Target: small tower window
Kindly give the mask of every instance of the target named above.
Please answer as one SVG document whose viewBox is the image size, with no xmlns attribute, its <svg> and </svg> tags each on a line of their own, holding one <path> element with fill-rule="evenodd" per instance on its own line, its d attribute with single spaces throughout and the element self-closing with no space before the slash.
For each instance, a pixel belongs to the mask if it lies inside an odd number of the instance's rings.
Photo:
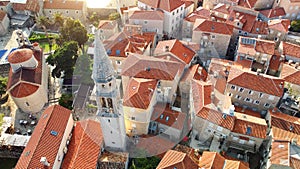
<svg viewBox="0 0 300 169">
<path fill-rule="evenodd" d="M 116 55 L 119 56 L 120 54 L 120 50 L 116 50 Z"/>
<path fill-rule="evenodd" d="M 109 83 L 110 88 L 111 87 L 111 83 Z"/>
<path fill-rule="evenodd" d="M 30 106 L 28 102 L 25 102 L 26 106 Z"/>
<path fill-rule="evenodd" d="M 102 84 L 102 88 L 105 88 L 105 86 L 106 85 Z"/>
</svg>

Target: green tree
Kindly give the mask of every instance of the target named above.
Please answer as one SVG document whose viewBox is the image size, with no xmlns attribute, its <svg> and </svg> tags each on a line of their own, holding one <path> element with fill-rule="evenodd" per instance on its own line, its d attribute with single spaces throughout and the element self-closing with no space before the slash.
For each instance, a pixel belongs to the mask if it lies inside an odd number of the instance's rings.
<svg viewBox="0 0 300 169">
<path fill-rule="evenodd" d="M 142 158 L 133 158 L 132 161 L 132 166 L 131 164 L 130 169 L 156 169 L 157 165 L 159 164 L 160 160 L 159 158 L 155 156 L 149 157 L 148 153 L 144 150 L 138 149 L 137 148 L 134 152 L 137 157 L 144 157 Z"/>
<path fill-rule="evenodd" d="M 60 47 L 51 55 L 47 57 L 46 62 L 51 65 L 55 67 L 52 72 L 52 76 L 57 78 L 61 77 L 62 74 L 60 73 L 64 72 L 64 77 L 62 78 L 72 78 L 74 67 L 78 56 L 77 53 L 78 49 L 78 45 L 77 42 L 73 41 L 69 41 L 71 42 L 65 42 L 62 47 Z"/>
<path fill-rule="evenodd" d="M 84 53 L 84 44 L 87 42 L 88 38 L 87 31 L 86 29 L 79 20 L 75 20 L 71 18 L 67 18 L 64 23 L 60 30 L 60 38 L 61 42 L 72 41 L 76 41 Z"/>
<path fill-rule="evenodd" d="M 116 20 L 120 18 L 120 14 L 117 12 L 113 12 L 115 13 L 111 13 L 109 16 L 109 20 Z"/>
<path fill-rule="evenodd" d="M 54 23 L 55 25 L 59 27 L 59 28 L 63 26 L 64 20 L 64 18 L 62 14 L 60 13 L 54 13 L 53 15 Z"/>
<path fill-rule="evenodd" d="M 291 26 L 290 30 L 296 32 L 300 32 L 300 20 L 295 20 L 291 22 Z"/>
<path fill-rule="evenodd" d="M 0 97 L 4 94 L 6 93 L 7 83 L 8 79 L 9 78 L 0 76 Z"/>
<path fill-rule="evenodd" d="M 51 23 L 50 19 L 45 16 L 42 16 L 42 15 L 38 17 L 37 20 L 37 26 L 40 27 L 44 27 L 42 26 L 46 27 L 47 30 L 51 25 Z"/>
<path fill-rule="evenodd" d="M 92 60 L 87 54 L 83 54 L 77 58 L 76 64 L 74 72 L 74 75 L 80 75 L 81 79 L 81 83 L 89 85 L 93 84 L 93 81 L 91 77 L 92 73 Z"/>
<path fill-rule="evenodd" d="M 62 94 L 59 100 L 59 105 L 60 105 L 66 108 L 71 110 L 73 109 L 72 107 L 73 101 L 72 101 L 73 99 L 72 94 Z"/>
</svg>

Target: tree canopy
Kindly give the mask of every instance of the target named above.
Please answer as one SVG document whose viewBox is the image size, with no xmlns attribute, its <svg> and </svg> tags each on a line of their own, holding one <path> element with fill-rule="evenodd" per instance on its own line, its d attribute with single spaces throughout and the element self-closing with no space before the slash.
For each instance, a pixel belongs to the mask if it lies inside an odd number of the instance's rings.
<svg viewBox="0 0 300 169">
<path fill-rule="evenodd" d="M 116 20 L 120 18 L 120 14 L 117 12 L 113 12 L 115 13 L 111 13 L 109 16 L 109 20 Z"/>
<path fill-rule="evenodd" d="M 3 94 L 7 93 L 6 92 L 8 78 L 6 77 L 4 77 L 0 76 L 0 98 L 2 95 Z"/>
<path fill-rule="evenodd" d="M 64 78 L 72 78 L 74 67 L 78 56 L 77 53 L 78 49 L 78 45 L 77 42 L 73 41 L 69 41 L 71 42 L 65 42 L 62 46 L 55 50 L 54 54 L 50 55 L 46 60 L 48 64 L 55 67 L 52 72 L 52 76 L 57 78 L 61 77 L 63 71 L 64 73 Z"/>
<path fill-rule="evenodd" d="M 72 105 L 73 103 L 72 99 L 73 100 L 72 94 L 62 94 L 59 100 L 59 105 L 60 105 L 68 109 L 72 110 L 73 109 Z"/>
<path fill-rule="evenodd" d="M 88 38 L 87 31 L 86 29 L 79 20 L 75 20 L 71 18 L 66 18 L 64 23 L 60 30 L 60 39 L 63 44 L 63 42 L 72 41 L 76 41 L 81 48 L 83 49 L 83 45 L 87 42 Z"/>
<path fill-rule="evenodd" d="M 295 20 L 291 22 L 291 25 L 290 30 L 296 32 L 300 32 L 300 20 Z"/>
</svg>

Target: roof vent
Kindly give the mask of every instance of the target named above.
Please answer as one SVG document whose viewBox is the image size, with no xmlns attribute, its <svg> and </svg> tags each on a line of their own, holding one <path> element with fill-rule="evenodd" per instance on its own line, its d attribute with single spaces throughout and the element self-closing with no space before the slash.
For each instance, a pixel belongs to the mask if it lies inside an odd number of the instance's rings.
<svg viewBox="0 0 300 169">
<path fill-rule="evenodd" d="M 226 119 L 227 115 L 228 114 L 223 113 L 222 118 L 225 119 Z"/>
<path fill-rule="evenodd" d="M 249 135 L 251 134 L 252 130 L 252 129 L 249 125 L 246 130 L 246 134 Z"/>
<path fill-rule="evenodd" d="M 289 129 L 291 131 L 295 128 L 291 125 Z"/>
<path fill-rule="evenodd" d="M 165 52 L 169 52 L 169 46 L 165 46 L 164 51 Z"/>
<path fill-rule="evenodd" d="M 131 88 L 134 90 L 137 88 L 134 86 Z"/>
<path fill-rule="evenodd" d="M 293 62 L 293 60 L 288 60 L 288 65 L 291 65 Z"/>
<path fill-rule="evenodd" d="M 41 157 L 40 162 L 45 166 L 49 167 L 50 166 L 50 162 L 49 164 L 46 158 L 47 157 Z"/>
<path fill-rule="evenodd" d="M 147 67 L 145 70 L 149 72 L 151 69 L 150 67 Z"/>
<path fill-rule="evenodd" d="M 286 147 L 285 146 L 281 144 L 277 147 L 282 148 Z"/>
</svg>

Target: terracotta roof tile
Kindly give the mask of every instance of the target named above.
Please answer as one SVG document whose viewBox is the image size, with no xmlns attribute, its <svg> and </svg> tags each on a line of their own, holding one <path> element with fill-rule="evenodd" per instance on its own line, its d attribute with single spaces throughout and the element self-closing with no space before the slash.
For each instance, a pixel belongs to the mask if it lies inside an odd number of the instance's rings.
<svg viewBox="0 0 300 169">
<path fill-rule="evenodd" d="M 218 153 L 214 152 L 212 152 L 204 151 L 201 158 L 200 157 L 199 164 L 199 168 L 212 169 L 223 169 L 224 164 L 225 162 L 225 158 Z"/>
<path fill-rule="evenodd" d="M 269 67 L 269 69 L 277 71 L 279 71 L 280 66 L 283 61 L 281 58 L 281 56 L 277 50 L 275 50 L 275 54 L 273 55 L 272 56 L 270 60 Z"/>
<path fill-rule="evenodd" d="M 11 97 L 12 96 L 16 98 L 21 98 L 26 97 L 36 92 L 39 88 L 39 86 L 27 83 L 21 82 L 19 83 L 10 90 Z"/>
<path fill-rule="evenodd" d="M 273 55 L 275 52 L 275 45 L 276 45 L 274 41 L 270 41 L 261 39 L 246 37 L 240 37 L 239 40 L 238 52 L 239 54 L 241 53 L 254 56 L 257 53 L 255 52 L 259 52 L 265 54 Z M 242 40 L 242 39 L 246 39 L 253 40 L 254 42 L 254 44 L 244 44 Z"/>
<path fill-rule="evenodd" d="M 81 121 L 77 122 L 72 132 L 72 137 L 68 147 L 68 151 L 64 158 L 62 165 L 62 168 L 74 169 L 79 168 L 96 168 L 99 154 L 103 145 L 103 137 L 101 128 L 100 123 L 92 120 L 83 120 L 85 121 Z"/>
<path fill-rule="evenodd" d="M 207 74 L 206 70 L 198 64 L 194 65 L 192 65 L 184 74 L 180 81 L 185 82 L 193 79 L 198 80 L 206 81 L 208 75 Z M 199 72 L 200 70 L 200 74 Z"/>
<path fill-rule="evenodd" d="M 253 61 L 248 59 L 244 59 L 243 57 L 237 56 L 237 58 L 236 62 L 240 64 L 244 67 L 247 68 L 251 68 L 252 66 Z"/>
<path fill-rule="evenodd" d="M 128 85 L 125 92 L 123 104 L 125 106 L 133 107 L 143 109 L 147 109 L 152 99 L 153 94 L 156 89 L 157 83 L 159 81 L 152 79 L 145 79 L 137 78 L 133 78 L 129 80 Z"/>
<path fill-rule="evenodd" d="M 274 140 L 272 142 L 271 156 L 270 160 L 271 164 L 273 164 L 289 166 L 289 147 L 290 145 L 288 141 L 284 141 Z"/>
<path fill-rule="evenodd" d="M 175 168 L 180 169 L 198 169 L 197 164 L 194 163 L 186 153 L 180 152 L 173 150 L 168 150 L 166 154 L 164 156 L 160 162 L 157 167 L 157 169 L 171 169 Z"/>
<path fill-rule="evenodd" d="M 234 132 L 258 138 L 266 138 L 267 132 L 267 125 L 264 119 L 240 113 L 235 113 L 236 118 L 233 131 Z M 250 133 L 247 133 L 248 128 L 252 128 L 250 130 Z"/>
<path fill-rule="evenodd" d="M 213 89 L 212 84 L 205 82 L 197 80 L 192 80 L 192 85 L 191 83 L 192 91 L 192 98 L 193 96 L 194 106 L 195 112 L 199 112 L 205 106 L 211 103 L 212 102 L 211 97 L 211 93 Z"/>
<path fill-rule="evenodd" d="M 168 51 L 172 53 L 187 64 L 188 64 L 192 61 L 193 57 L 197 54 L 194 51 L 179 41 L 180 40 L 175 39 L 173 40 L 160 41 L 157 45 L 155 50 L 154 53 L 156 55 L 166 52 L 166 48 L 165 50 L 166 46 L 168 48 L 167 52 Z"/>
<path fill-rule="evenodd" d="M 186 120 L 186 114 L 181 112 L 176 111 L 171 109 L 169 104 L 157 103 L 154 107 L 154 108 L 151 119 L 153 121 L 155 121 L 161 124 L 177 129 L 181 131 L 183 129 L 185 118 Z"/>
<path fill-rule="evenodd" d="M 276 77 L 265 75 L 258 75 L 254 72 L 249 71 L 245 71 L 238 69 L 234 68 L 230 68 L 229 74 L 227 82 L 230 84 L 235 85 L 249 89 L 259 92 L 265 93 L 276 96 L 281 97 L 283 94 L 284 86 L 283 88 L 284 82 L 284 80 Z"/>
<path fill-rule="evenodd" d="M 300 46 L 298 45 L 287 42 L 282 41 L 283 53 L 281 54 L 286 55 L 288 55 L 293 57 L 300 58 Z"/>
<path fill-rule="evenodd" d="M 0 6 L 7 6 L 10 2 L 10 0 L 2 0 L 4 1 L 0 1 Z"/>
<path fill-rule="evenodd" d="M 285 63 L 285 64 L 282 65 L 282 69 L 280 74 L 280 78 L 282 78 L 287 82 L 298 85 L 300 85 L 300 70 L 295 68 L 295 66 L 290 65 Z"/>
<path fill-rule="evenodd" d="M 27 48 L 23 48 L 25 49 L 20 49 L 16 50 L 9 54 L 8 58 L 8 62 L 13 64 L 18 63 L 24 62 L 32 58 L 33 54 L 33 51 Z"/>
<path fill-rule="evenodd" d="M 298 159 L 294 157 L 290 157 L 290 167 L 294 168 L 292 169 L 296 169 L 300 168 L 300 159 Z"/>
<path fill-rule="evenodd" d="M 139 1 L 148 5 L 154 8 L 159 8 L 166 11 L 171 12 L 176 9 L 183 5 L 185 3 L 180 0 L 139 0 Z"/>
<path fill-rule="evenodd" d="M 273 126 L 272 127 L 272 135 L 273 139 L 278 140 L 285 140 L 291 142 L 294 140 L 296 141 L 299 146 L 300 144 L 300 135 L 296 134 L 286 130 Z"/>
<path fill-rule="evenodd" d="M 268 18 L 275 18 L 280 16 L 284 16 L 286 15 L 285 11 L 283 7 L 275 7 L 275 8 L 263 10 L 259 11 L 259 12 Z"/>
<path fill-rule="evenodd" d="M 269 110 L 271 117 L 271 124 L 273 127 L 277 127 L 286 131 L 288 131 L 294 133 L 298 135 L 300 135 L 300 119 L 296 117 L 285 114 L 277 110 L 273 109 L 274 110 Z"/>
<path fill-rule="evenodd" d="M 132 15 L 128 18 L 131 19 L 149 20 L 162 20 L 163 22 L 164 18 L 164 15 L 162 11 L 134 11 Z"/>
<path fill-rule="evenodd" d="M 99 22 L 98 29 L 113 29 L 117 26 L 117 22 L 116 21 L 106 20 L 102 20 Z"/>
<path fill-rule="evenodd" d="M 42 58 L 43 60 L 42 52 L 40 51 L 34 51 L 34 53 L 33 53 L 35 58 L 38 62 L 38 64 L 37 68 L 33 69 L 30 69 L 22 68 L 18 71 L 14 73 L 13 73 L 11 68 L 9 74 L 8 78 L 7 89 L 9 91 L 14 90 L 14 94 L 24 97 L 25 95 L 29 94 L 28 91 L 20 91 L 23 92 L 25 93 L 21 93 L 17 92 L 23 87 L 28 85 L 30 84 L 25 84 L 27 81 L 28 83 L 32 84 L 31 86 L 31 90 L 29 91 L 33 92 L 35 87 L 33 87 L 35 83 L 37 87 L 38 86 L 41 84 L 42 78 Z M 15 85 L 18 85 L 17 87 L 22 87 L 18 89 L 14 89 Z M 17 84 L 21 83 L 22 81 L 24 84 L 20 85 Z"/>
<path fill-rule="evenodd" d="M 252 26 L 251 30 L 248 32 L 254 34 L 258 34 L 263 35 L 261 34 L 267 35 L 268 33 L 268 24 L 266 22 L 262 21 L 255 21 L 253 25 Z"/>
<path fill-rule="evenodd" d="M 61 106 L 57 105 L 54 105 L 47 108 L 41 116 L 35 129 L 20 158 L 15 168 L 17 169 L 32 168 L 44 168 L 44 165 L 40 161 L 41 157 L 46 157 L 48 162 L 53 165 L 55 160 L 64 135 L 67 124 L 71 116 L 71 111 Z M 51 130 L 57 132 L 56 136 L 51 134 Z"/>
<path fill-rule="evenodd" d="M 105 45 L 105 48 L 108 52 L 109 50 L 108 55 L 111 56 L 123 57 L 127 57 L 128 53 L 132 53 L 143 54 L 146 48 L 154 42 L 154 39 L 156 35 L 156 33 L 150 32 L 146 32 L 141 34 L 137 34 L 129 36 L 123 32 L 122 32 L 112 37 L 108 40 L 112 42 L 110 42 Z"/>
<path fill-rule="evenodd" d="M 122 65 L 122 70 L 121 74 L 124 76 L 129 76 L 139 78 L 153 79 L 166 80 L 174 80 L 177 74 L 178 74 L 182 73 L 183 69 L 183 65 L 177 62 L 169 61 L 152 57 L 142 55 L 134 54 L 130 54 L 127 59 L 126 59 Z"/>
<path fill-rule="evenodd" d="M 186 15 L 185 20 L 191 22 L 195 22 L 197 18 L 198 19 L 209 19 L 210 17 L 210 12 L 209 10 L 202 7 L 200 7 L 198 8 L 187 16 Z"/>
<path fill-rule="evenodd" d="M 39 12 L 40 9 L 39 2 L 38 0 L 27 0 L 26 3 L 27 4 L 16 3 L 12 3 L 12 6 L 14 10 L 19 11 L 27 10 L 35 12 Z"/>
<path fill-rule="evenodd" d="M 213 9 L 213 11 L 221 12 L 221 13 L 225 14 L 229 14 L 230 12 L 230 6 L 222 3 L 220 3 L 216 5 Z"/>
<path fill-rule="evenodd" d="M 213 21 L 202 19 L 197 19 L 194 25 L 193 31 L 199 31 L 213 33 L 229 35 L 232 35 L 233 33 L 233 26 L 226 23 L 224 23 Z"/>
<path fill-rule="evenodd" d="M 78 10 L 83 10 L 84 5 L 84 1 L 78 0 L 66 0 L 62 2 L 61 0 L 46 0 L 48 1 L 44 1 L 44 9 L 61 9 Z"/>
<path fill-rule="evenodd" d="M 245 164 L 240 161 L 234 160 L 227 160 L 226 158 L 224 168 L 222 169 L 249 169 L 249 167 L 245 165 Z"/>
<path fill-rule="evenodd" d="M 253 8 L 255 5 L 257 1 L 258 0 L 239 0 L 238 5 L 241 6 L 248 8 Z"/>
<path fill-rule="evenodd" d="M 236 118 L 237 117 L 231 116 L 228 115 L 226 118 L 223 118 L 223 113 L 220 112 L 216 110 L 210 108 L 206 106 L 205 105 L 197 114 L 197 116 L 201 118 L 209 121 L 215 124 L 230 130 L 232 131 L 234 128 L 234 122 Z"/>
<path fill-rule="evenodd" d="M 289 27 L 291 23 L 289 19 L 273 19 L 275 20 L 270 20 L 268 23 L 268 25 L 269 29 L 273 29 L 278 31 L 287 33 L 289 31 Z"/>
</svg>

